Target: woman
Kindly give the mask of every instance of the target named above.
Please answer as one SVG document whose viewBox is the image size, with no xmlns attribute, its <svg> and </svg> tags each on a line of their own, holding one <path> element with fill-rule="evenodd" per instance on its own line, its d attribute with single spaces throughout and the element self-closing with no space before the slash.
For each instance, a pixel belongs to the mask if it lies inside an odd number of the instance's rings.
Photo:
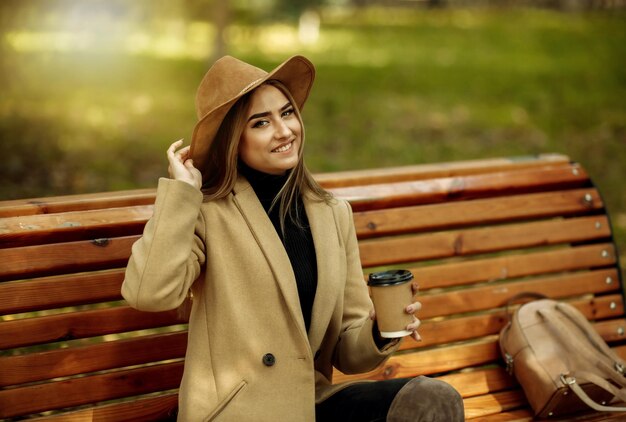
<svg viewBox="0 0 626 422">
<path fill-rule="evenodd" d="M 457 392 L 444 383 L 424 378 L 338 385 L 331 385 L 333 365 L 345 373 L 364 372 L 379 366 L 397 348 L 398 341 L 380 338 L 362 272 L 351 211 L 347 202 L 334 199 L 315 182 L 303 163 L 304 129 L 299 112 L 308 96 L 315 74 L 313 65 L 305 57 L 294 56 L 269 73 L 229 56 L 219 59 L 205 75 L 198 90 L 196 105 L 199 118 L 189 147 L 181 148 L 182 141 L 174 142 L 167 151 L 170 179 L 159 179 L 154 215 L 147 224 L 142 238 L 134 244 L 121 293 L 133 307 L 150 312 L 178 308 L 191 293 L 193 297 L 184 373 L 179 394 L 179 421 L 243 421 L 384 420 L 399 420 L 422 407 L 424 412 L 438 412 L 445 421 L 462 418 L 462 403 Z M 406 327 L 417 340 L 418 319 Z M 407 304 L 406 312 L 415 313 L 420 303 Z M 450 413 L 450 403 L 456 403 L 455 413 Z"/>
</svg>

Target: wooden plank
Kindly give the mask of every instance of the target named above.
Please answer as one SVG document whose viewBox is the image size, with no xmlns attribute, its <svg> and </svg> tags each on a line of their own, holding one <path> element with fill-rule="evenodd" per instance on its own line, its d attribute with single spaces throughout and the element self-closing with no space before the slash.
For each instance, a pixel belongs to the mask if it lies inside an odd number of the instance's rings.
<svg viewBox="0 0 626 422">
<path fill-rule="evenodd" d="M 110 334 L 186 323 L 185 319 L 178 316 L 177 310 L 151 313 L 138 311 L 127 306 L 120 306 L 109 308 L 65 313 L 54 315 L 20 319 L 0 322 L 0 349 L 7 349 L 60 341 L 64 341 L 99 336 Z"/>
<path fill-rule="evenodd" d="M 4 263 L 0 270 L 0 281 L 5 280 L 47 275 L 54 275 L 65 272 L 74 273 L 89 270 L 95 270 L 125 266 L 130 255 L 132 244 L 141 236 L 125 236 L 125 237 L 101 239 L 90 241 L 80 241 L 57 244 L 30 246 L 6 249 L 0 249 L 0 261 Z"/>
<path fill-rule="evenodd" d="M 498 414 L 504 411 L 507 411 L 527 406 L 527 401 L 522 390 L 511 390 L 502 392 L 474 397 L 464 400 L 465 416 L 467 420 L 472 420 L 479 417 L 490 415 Z"/>
<path fill-rule="evenodd" d="M 481 422 L 485 421 L 496 422 L 524 422 L 533 420 L 533 413 L 530 408 L 521 409 L 498 413 L 486 416 L 474 417 L 468 420 L 475 422 Z"/>
<path fill-rule="evenodd" d="M 9 418 L 16 416 L 37 413 L 49 410 L 71 407 L 131 396 L 178 388 L 182 376 L 183 362 L 170 363 L 138 368 L 47 383 L 37 384 L 10 389 L 0 390 L 0 417 Z"/>
<path fill-rule="evenodd" d="M 153 212 L 153 205 L 69 212 L 52 214 L 44 214 L 6 218 L 0 218 L 0 247 L 5 248 L 46 243 L 63 242 L 108 237 L 117 237 L 126 235 L 141 234 L 146 221 L 150 218 Z"/>
<path fill-rule="evenodd" d="M 39 352 L 23 355 L 0 357 L 0 387 L 21 384 L 55 378 L 118 368 L 171 359 L 184 358 L 187 342 L 187 331 L 160 334 L 113 341 L 85 346 L 67 348 L 43 352 Z"/>
<path fill-rule="evenodd" d="M 130 190 L 96 193 L 34 198 L 0 201 L 0 218 L 29 215 L 58 213 L 108 208 L 123 207 L 141 205 L 149 205 L 154 203 L 156 195 L 156 189 L 138 189 L 136 190 Z"/>
<path fill-rule="evenodd" d="M 460 227 L 535 218 L 578 215 L 602 209 L 604 205 L 596 189 L 587 188 L 534 194 L 529 194 L 428 205 L 359 212 L 353 213 L 358 238 L 364 238 L 399 233 L 417 232 Z M 585 195 L 591 195 L 591 199 L 588 203 Z"/>
<path fill-rule="evenodd" d="M 509 250 L 519 248 L 528 248 L 594 240 L 609 239 L 611 234 L 607 216 L 598 216 L 567 219 L 560 219 L 528 223 L 515 224 L 475 229 L 457 230 L 410 236 L 364 240 L 359 243 L 360 255 L 363 267 L 368 267 L 443 258 Z"/>
<path fill-rule="evenodd" d="M 555 418 L 550 418 L 550 420 L 574 422 L 581 421 L 589 422 L 610 421 L 622 421 L 626 420 L 626 413 L 620 412 L 613 413 L 603 412 L 595 412 L 591 411 L 580 414 L 563 415 L 563 417 Z M 468 419 L 474 422 L 485 422 L 530 421 L 534 420 L 532 411 L 529 406 L 528 408 L 520 409 L 512 411 L 507 411 Z"/>
<path fill-rule="evenodd" d="M 168 393 L 156 397 L 138 398 L 126 402 L 97 406 L 86 409 L 38 418 L 30 419 L 33 421 L 37 421 L 41 422 L 45 421 L 82 422 L 88 421 L 99 422 L 111 421 L 120 422 L 149 422 L 156 421 L 175 420 L 178 403 L 178 393 Z"/>
<path fill-rule="evenodd" d="M 577 188 L 588 187 L 589 183 L 587 174 L 581 169 L 575 169 L 568 167 L 554 167 L 464 176 L 382 184 L 336 188 L 330 190 L 336 197 L 349 200 L 354 210 L 359 211 L 422 204 L 457 201 L 461 199 L 479 198 L 516 194 L 545 191 L 566 188 Z"/>
<path fill-rule="evenodd" d="M 546 251 L 511 255 L 458 262 L 448 262 L 441 264 L 410 268 L 421 289 L 439 288 L 465 285 L 474 283 L 501 280 L 552 273 L 590 269 L 616 265 L 616 253 L 613 243 L 602 243 L 595 245 L 571 247 Z M 618 284 L 618 279 L 613 281 Z"/>
<path fill-rule="evenodd" d="M 46 277 L 23 281 L 17 281 L 0 283 L 0 314 L 11 314 L 80 305 L 117 300 L 121 299 L 120 289 L 124 278 L 124 269 L 115 269 L 94 272 Z M 45 291 L 45 295 L 40 293 Z"/>
<path fill-rule="evenodd" d="M 466 420 L 470 420 L 473 422 L 523 422 L 536 420 L 533 416 L 533 411 L 529 407 L 527 408 L 514 410 L 474 417 L 466 417 Z M 612 421 L 622 421 L 626 420 L 626 413 L 619 412 L 615 413 L 601 412 L 594 412 L 592 411 L 581 414 L 576 414 L 564 415 L 558 418 L 550 418 L 551 420 L 572 422 L 583 421 L 587 422 Z"/>
<path fill-rule="evenodd" d="M 391 183 L 400 181 L 429 179 L 439 177 L 448 177 L 473 174 L 480 174 L 537 167 L 551 165 L 555 166 L 562 165 L 568 165 L 570 161 L 569 157 L 559 154 L 542 154 L 537 156 L 527 157 L 497 158 L 438 163 L 434 164 L 422 164 L 398 167 L 380 168 L 324 173 L 315 175 L 315 179 L 325 188 L 343 187 L 359 185 L 367 185 L 379 183 Z"/>
<path fill-rule="evenodd" d="M 594 327 L 599 334 L 603 337 L 605 341 L 610 342 L 623 341 L 626 337 L 625 333 L 626 331 L 626 319 L 622 318 L 613 320 L 599 322 L 595 324 L 594 323 Z"/>
<path fill-rule="evenodd" d="M 467 398 L 495 392 L 515 387 L 517 384 L 513 377 L 506 372 L 503 368 L 499 367 L 493 368 L 477 369 L 440 376 L 436 379 L 446 382 L 454 387 L 462 397 Z"/>
<path fill-rule="evenodd" d="M 438 345 L 484 337 L 495 334 L 499 334 L 501 329 L 506 325 L 507 321 L 504 311 L 496 313 L 434 322 L 432 321 L 426 321 L 420 327 L 419 331 L 422 341 L 417 342 L 411 338 L 405 339 L 402 343 L 400 350 L 407 350 Z M 623 333 L 626 328 L 626 320 L 623 318 L 613 319 L 613 320 L 598 322 L 593 325 L 606 341 L 616 341 L 626 339 L 626 337 Z"/>
<path fill-rule="evenodd" d="M 393 355 L 382 365 L 371 371 L 360 374 L 346 375 L 337 370 L 333 371 L 333 384 L 347 381 L 371 379 L 377 380 L 437 374 L 489 364 L 503 365 L 496 335 L 483 341 L 434 348 Z M 626 358 L 626 345 L 612 346 L 612 348 L 622 359 Z"/>
<path fill-rule="evenodd" d="M 508 318 L 504 310 L 460 317 L 443 319 L 437 318 L 422 321 L 419 330 L 422 341 L 417 342 L 411 338 L 405 338 L 399 349 L 404 350 L 416 348 L 422 348 L 454 342 L 464 341 L 496 334 L 506 325 Z M 583 313 L 589 319 L 606 320 L 595 324 L 596 328 L 607 341 L 615 341 L 625 339 L 624 334 L 619 334 L 619 327 L 626 329 L 626 325 L 623 318 L 624 310 L 620 294 L 615 294 L 598 298 L 582 299 L 569 302 Z M 421 311 L 416 314 L 421 319 Z"/>
<path fill-rule="evenodd" d="M 421 295 L 417 298 L 422 304 L 422 308 L 419 312 L 421 318 L 427 318 L 495 308 L 504 306 L 509 299 L 515 295 L 524 292 L 533 292 L 540 293 L 553 298 L 562 298 L 593 293 L 605 293 L 619 291 L 620 287 L 616 283 L 606 284 L 607 278 L 618 279 L 617 269 L 611 269 L 544 277 L 514 282 L 500 283 L 436 294 Z"/>
<path fill-rule="evenodd" d="M 394 378 L 411 377 L 419 375 L 428 375 L 441 373 L 491 363 L 500 360 L 499 348 L 496 339 L 485 341 L 445 347 L 441 347 L 407 353 L 393 355 L 382 365 L 375 369 L 365 373 L 349 375 L 344 374 L 337 370 L 333 371 L 333 383 L 348 381 L 369 379 L 378 380 Z"/>
<path fill-rule="evenodd" d="M 587 422 L 614 421 L 619 421 L 623 422 L 626 418 L 626 413 L 622 412 L 597 412 L 591 411 L 581 414 L 571 415 L 567 415 L 567 422 L 576 422 L 583 421 Z"/>
</svg>

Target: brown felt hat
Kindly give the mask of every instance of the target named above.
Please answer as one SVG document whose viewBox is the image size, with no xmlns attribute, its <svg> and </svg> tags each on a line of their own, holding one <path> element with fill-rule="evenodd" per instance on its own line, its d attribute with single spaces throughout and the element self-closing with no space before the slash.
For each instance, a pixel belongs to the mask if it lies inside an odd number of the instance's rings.
<svg viewBox="0 0 626 422">
<path fill-rule="evenodd" d="M 283 83 L 292 95 L 300 110 L 308 97 L 315 75 L 315 68 L 309 60 L 301 56 L 294 56 L 282 63 L 269 73 L 261 69 L 230 56 L 224 56 L 215 62 L 203 78 L 198 89 L 196 97 L 196 109 L 199 120 L 194 129 L 191 142 L 190 155 L 194 162 L 195 167 L 203 171 L 207 161 L 210 146 L 223 120 L 236 101 L 244 95 L 269 80 L 277 80 Z"/>
</svg>

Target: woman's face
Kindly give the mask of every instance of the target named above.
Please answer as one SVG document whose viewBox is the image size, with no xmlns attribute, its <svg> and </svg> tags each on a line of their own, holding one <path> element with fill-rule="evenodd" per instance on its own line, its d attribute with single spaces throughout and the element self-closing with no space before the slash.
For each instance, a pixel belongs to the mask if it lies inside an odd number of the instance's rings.
<svg viewBox="0 0 626 422">
<path fill-rule="evenodd" d="M 274 86 L 265 84 L 257 88 L 251 95 L 245 126 L 239 144 L 239 156 L 249 167 L 265 173 L 279 175 L 296 166 L 298 162 L 301 143 L 302 126 L 295 112 L 294 107 L 283 93 Z"/>
</svg>

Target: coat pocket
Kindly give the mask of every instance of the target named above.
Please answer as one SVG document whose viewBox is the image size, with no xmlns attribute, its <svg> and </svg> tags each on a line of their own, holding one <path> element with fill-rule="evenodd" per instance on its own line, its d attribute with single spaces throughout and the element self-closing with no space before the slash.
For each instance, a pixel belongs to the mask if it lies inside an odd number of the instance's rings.
<svg viewBox="0 0 626 422">
<path fill-rule="evenodd" d="M 206 422 L 210 422 L 220 415 L 224 408 L 244 390 L 247 385 L 247 381 L 243 380 L 218 404 L 218 405 L 208 417 L 203 420 Z"/>
</svg>

